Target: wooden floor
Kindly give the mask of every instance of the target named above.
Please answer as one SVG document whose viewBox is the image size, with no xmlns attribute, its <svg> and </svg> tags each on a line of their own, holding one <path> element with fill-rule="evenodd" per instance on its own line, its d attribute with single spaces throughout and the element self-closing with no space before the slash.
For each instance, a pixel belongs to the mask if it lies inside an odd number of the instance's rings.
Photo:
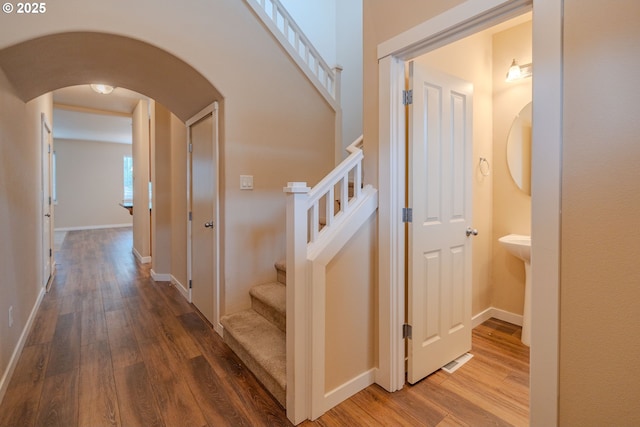
<svg viewBox="0 0 640 427">
<path fill-rule="evenodd" d="M 132 240 L 130 228 L 93 231 L 69 232 L 57 256 L 58 272 L 50 292 L 45 296 L 0 409 L 0 426 L 20 427 L 33 426 L 142 426 L 289 426 L 285 412 L 177 291 L 166 283 L 155 283 L 150 279 L 148 267 L 137 265 L 131 253 Z M 452 375 L 439 371 L 419 383 L 392 394 L 375 385 L 367 388 L 314 422 L 304 422 L 304 426 L 520 426 L 528 424 L 528 349 L 519 342 L 519 327 L 493 319 L 474 329 L 472 359 Z"/>
</svg>

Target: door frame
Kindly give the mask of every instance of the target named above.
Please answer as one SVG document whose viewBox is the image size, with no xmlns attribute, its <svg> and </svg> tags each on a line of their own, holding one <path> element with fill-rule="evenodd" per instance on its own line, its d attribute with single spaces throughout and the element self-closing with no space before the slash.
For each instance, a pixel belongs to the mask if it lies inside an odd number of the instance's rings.
<svg viewBox="0 0 640 427">
<path fill-rule="evenodd" d="M 562 123 L 562 3 L 551 0 L 482 0 L 474 2 L 465 2 L 425 22 L 378 45 L 379 97 L 378 183 L 379 191 L 379 350 L 376 382 L 389 391 L 401 390 L 405 382 L 405 346 L 401 328 L 405 320 L 405 227 L 400 214 L 405 204 L 405 122 L 405 108 L 402 102 L 402 92 L 405 88 L 405 62 L 430 51 L 485 29 L 533 9 L 533 62 L 537 64 L 533 88 L 534 110 L 532 172 L 532 232 L 536 236 L 532 243 L 532 250 L 535 254 L 536 271 L 532 278 L 532 340 L 530 378 L 530 420 L 533 425 L 558 425 L 558 389 L 560 229 Z M 536 317 L 536 312 L 546 313 Z"/>
<path fill-rule="evenodd" d="M 41 113 L 41 130 L 40 134 L 41 144 L 41 220 L 43 225 L 42 232 L 42 248 L 41 253 L 42 261 L 41 265 L 42 271 L 42 285 L 48 293 L 55 273 L 54 248 L 54 228 L 53 224 L 54 218 L 53 214 L 52 169 L 52 152 L 53 154 L 52 128 L 47 119 L 45 113 Z M 47 203 L 49 206 L 49 241 L 45 242 L 47 234 L 44 228 L 44 217 Z M 49 200 L 45 200 L 45 188 L 49 187 Z M 48 262 L 49 277 L 45 277 L 46 273 L 45 268 Z M 51 251 L 47 261 L 45 252 L 48 248 Z M 47 173 L 45 177 L 45 164 L 48 164 Z M 45 145 L 49 146 L 45 155 Z"/>
<path fill-rule="evenodd" d="M 188 284 L 186 297 L 191 304 L 192 302 L 192 267 L 193 263 L 192 244 L 192 236 L 193 230 L 191 217 L 192 195 L 192 158 L 190 126 L 198 122 L 205 117 L 210 114 L 214 116 L 213 152 L 215 157 L 215 166 L 216 183 L 214 189 L 215 193 L 214 198 L 214 210 L 213 215 L 215 219 L 216 227 L 216 231 L 214 234 L 214 243 L 215 259 L 213 260 L 214 266 L 214 317 L 213 328 L 218 334 L 222 336 L 223 328 L 220 322 L 221 314 L 220 264 L 220 232 L 221 228 L 220 213 L 220 198 L 219 137 L 219 103 L 216 101 L 204 108 L 190 119 L 186 121 L 187 135 L 187 202 L 187 274 Z"/>
</svg>

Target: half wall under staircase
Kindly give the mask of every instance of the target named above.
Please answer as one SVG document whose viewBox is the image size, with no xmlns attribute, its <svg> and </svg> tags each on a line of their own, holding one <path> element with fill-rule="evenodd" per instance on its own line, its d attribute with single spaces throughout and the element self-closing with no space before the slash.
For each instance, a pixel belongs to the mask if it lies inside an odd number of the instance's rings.
<svg viewBox="0 0 640 427">
<path fill-rule="evenodd" d="M 377 209 L 377 190 L 362 182 L 363 141 L 361 137 L 348 148 L 350 155 L 314 187 L 310 188 L 304 183 L 289 183 L 284 190 L 287 195 L 286 261 L 275 263 L 277 281 L 254 286 L 250 292 L 252 308 L 224 316 L 221 320 L 224 330 L 223 336 L 225 341 L 276 399 L 286 408 L 288 417 L 294 424 L 316 418 L 329 409 L 374 382 L 374 367 L 370 367 L 334 390 L 326 391 L 326 370 L 331 368 L 325 360 L 327 307 L 331 302 L 327 300 L 327 267 L 352 241 L 365 224 L 369 224 Z M 371 252 L 371 247 L 357 249 Z M 374 283 L 366 283 L 371 290 Z M 357 265 L 354 269 L 369 267 Z"/>
</svg>

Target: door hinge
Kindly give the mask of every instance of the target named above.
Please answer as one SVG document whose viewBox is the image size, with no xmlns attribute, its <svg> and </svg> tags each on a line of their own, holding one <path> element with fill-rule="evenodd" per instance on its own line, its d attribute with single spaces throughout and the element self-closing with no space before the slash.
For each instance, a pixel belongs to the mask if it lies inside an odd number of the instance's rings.
<svg viewBox="0 0 640 427">
<path fill-rule="evenodd" d="M 189 279 L 189 289 L 193 288 L 192 287 L 192 279 Z"/>
<path fill-rule="evenodd" d="M 188 216 L 188 220 L 191 221 L 192 221 L 192 212 L 189 212 Z"/>
<path fill-rule="evenodd" d="M 52 199 L 50 196 L 48 199 L 48 204 L 51 205 L 52 203 Z"/>
<path fill-rule="evenodd" d="M 403 90 L 403 105 L 408 105 L 412 104 L 413 98 L 413 94 L 412 90 Z"/>
<path fill-rule="evenodd" d="M 52 257 L 52 250 L 50 247 L 49 252 L 49 257 Z"/>
<path fill-rule="evenodd" d="M 193 152 L 193 144 L 191 143 L 189 143 L 188 148 L 188 152 L 191 153 Z"/>
<path fill-rule="evenodd" d="M 412 326 L 408 324 L 404 324 L 402 325 L 402 329 L 403 339 L 409 338 L 407 339 L 412 339 Z"/>
<path fill-rule="evenodd" d="M 411 223 L 412 221 L 412 208 L 403 208 L 402 211 L 402 221 L 405 223 Z"/>
</svg>

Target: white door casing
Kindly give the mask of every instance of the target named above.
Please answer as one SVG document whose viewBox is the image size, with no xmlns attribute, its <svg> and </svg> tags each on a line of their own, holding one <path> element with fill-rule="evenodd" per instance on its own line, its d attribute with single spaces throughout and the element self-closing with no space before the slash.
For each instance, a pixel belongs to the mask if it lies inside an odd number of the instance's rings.
<svg viewBox="0 0 640 427">
<path fill-rule="evenodd" d="M 412 209 L 413 217 L 408 229 L 408 268 L 408 318 L 413 331 L 408 346 L 408 381 L 413 384 L 471 349 L 471 288 L 472 234 L 468 235 L 467 228 L 472 226 L 472 85 L 457 78 L 411 62 L 409 79 L 414 100 L 409 107 L 410 120 L 409 133 L 409 205 Z"/>
<path fill-rule="evenodd" d="M 50 287 L 54 271 L 53 242 L 54 235 L 53 226 L 52 184 L 52 130 L 44 114 L 41 114 L 41 190 L 42 198 L 41 202 L 42 218 L 42 251 L 43 285 L 48 292 Z"/>
<path fill-rule="evenodd" d="M 404 175 L 405 108 L 402 104 L 402 91 L 405 87 L 404 62 L 532 9 L 532 0 L 480 0 L 473 2 L 465 2 L 378 45 L 379 95 L 379 142 L 378 146 L 379 198 L 379 302 L 379 367 L 375 381 L 389 391 L 401 390 L 405 381 L 404 343 L 401 326 L 404 321 L 404 225 L 399 219 L 401 208 L 404 204 Z M 532 279 L 532 340 L 535 344 L 531 352 L 530 419 L 532 425 L 558 425 L 559 270 L 562 130 L 562 40 L 563 2 L 541 0 L 533 8 L 533 63 L 537 63 L 533 86 L 532 213 L 532 233 L 536 236 L 531 251 L 536 253 L 536 272 Z M 536 307 L 543 309 L 544 315 L 536 316 Z"/>
<path fill-rule="evenodd" d="M 187 122 L 188 140 L 190 149 L 189 186 L 190 235 L 189 254 L 189 271 L 191 300 L 198 309 L 212 324 L 217 332 L 221 334 L 220 315 L 219 264 L 218 200 L 218 103 L 213 103 Z"/>
</svg>

